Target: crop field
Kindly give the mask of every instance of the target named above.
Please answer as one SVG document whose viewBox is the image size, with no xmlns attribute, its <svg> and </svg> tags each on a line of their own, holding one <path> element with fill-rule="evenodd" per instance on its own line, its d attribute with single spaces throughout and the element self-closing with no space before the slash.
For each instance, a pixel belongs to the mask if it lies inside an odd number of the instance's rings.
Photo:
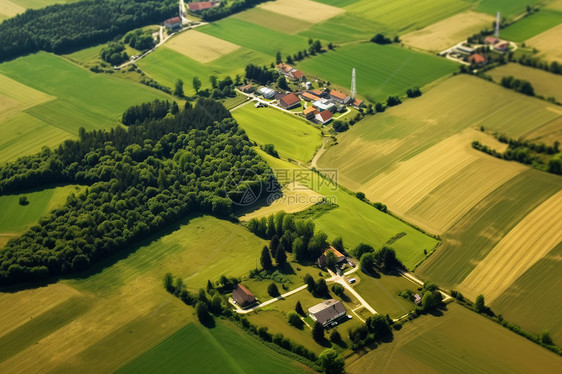
<svg viewBox="0 0 562 374">
<path fill-rule="evenodd" d="M 313 24 L 305 20 L 294 18 L 292 15 L 288 16 L 266 10 L 260 7 L 256 7 L 233 15 L 232 18 L 235 18 L 277 31 L 288 34 L 294 34 L 307 29 Z"/>
<path fill-rule="evenodd" d="M 5 0 L 0 3 L 0 20 L 12 17 L 16 15 L 25 11 L 25 8 L 9 0 Z"/>
<path fill-rule="evenodd" d="M 562 63 L 562 25 L 558 25 L 526 41 L 526 45 L 536 48 L 540 52 L 536 55 L 548 61 L 557 61 Z"/>
<path fill-rule="evenodd" d="M 524 13 L 527 5 L 536 5 L 540 0 L 481 0 L 478 4 L 477 11 L 484 12 L 492 15 L 495 17 L 497 12 L 500 11 L 502 17 L 511 18 L 520 14 Z"/>
<path fill-rule="evenodd" d="M 381 345 L 371 352 L 362 356 L 355 355 L 347 360 L 346 373 L 394 373 L 409 372 L 432 373 L 455 373 L 459 372 L 480 373 L 535 373 L 539 367 L 542 372 L 558 372 L 562 367 L 562 359 L 553 353 L 485 318 L 456 304 L 449 304 L 443 317 L 423 316 L 406 325 L 399 331 L 394 333 L 394 339 L 392 343 Z"/>
<path fill-rule="evenodd" d="M 352 287 L 380 314 L 385 315 L 387 314 L 393 318 L 396 318 L 405 314 L 414 309 L 415 305 L 414 303 L 398 296 L 398 292 L 408 289 L 415 292 L 417 288 L 416 285 L 403 277 L 380 274 L 378 278 L 369 276 L 360 271 L 352 275 L 360 280 Z"/>
<path fill-rule="evenodd" d="M 241 374 L 245 373 L 266 371 L 290 373 L 305 373 L 305 370 L 289 359 L 269 349 L 231 323 L 220 321 L 214 329 L 208 329 L 197 324 L 189 324 L 167 339 L 118 371 L 119 374 L 146 372 L 183 372 L 187 369 L 199 373 L 213 373 L 224 372 Z"/>
<path fill-rule="evenodd" d="M 542 142 L 546 144 L 552 144 L 556 141 L 562 143 L 562 118 L 558 118 L 526 134 L 525 134 L 524 138 L 536 142 Z M 562 111 L 559 112 L 562 114 Z"/>
<path fill-rule="evenodd" d="M 156 99 L 165 99 L 170 97 L 159 91 L 121 79 L 92 73 L 60 57 L 45 53 L 38 53 L 0 64 L 1 79 L 3 83 L 0 95 L 3 117 L 0 121 L 0 148 L 2 152 L 0 162 L 12 160 L 18 157 L 39 151 L 45 145 L 53 147 L 65 140 L 76 136 L 81 126 L 88 130 L 100 128 L 111 128 L 120 122 L 122 112 L 131 105 Z"/>
<path fill-rule="evenodd" d="M 473 1 L 453 0 L 402 0 L 396 1 L 374 0 L 362 0 L 345 7 L 349 12 L 359 14 L 364 17 L 377 20 L 377 21 L 393 27 L 400 34 L 423 28 L 471 7 Z"/>
<path fill-rule="evenodd" d="M 246 221 L 253 218 L 266 217 L 280 211 L 284 211 L 287 213 L 294 213 L 305 210 L 318 202 L 322 201 L 323 197 L 309 188 L 298 183 L 292 183 L 285 185 L 281 190 L 281 196 L 270 202 L 268 201 L 269 205 L 264 206 L 258 209 L 246 213 L 240 217 L 240 220 Z"/>
<path fill-rule="evenodd" d="M 258 7 L 282 15 L 296 18 L 306 22 L 317 23 L 331 18 L 344 12 L 344 10 L 339 8 L 309 0 L 277 0 L 273 2 L 267 2 L 259 5 Z"/>
<path fill-rule="evenodd" d="M 557 10 L 562 11 L 562 0 L 551 0 L 546 4 L 545 8 Z"/>
<path fill-rule="evenodd" d="M 562 273 L 562 243 L 561 243 L 531 267 L 520 277 L 499 297 L 490 304 L 493 310 L 501 312 L 504 318 L 536 333 L 548 330 L 555 343 L 562 341 L 562 317 L 558 311 L 562 308 L 562 298 L 552 296 L 559 294 L 559 278 Z"/>
<path fill-rule="evenodd" d="M 530 169 L 515 177 L 497 189 L 481 201 L 455 224 L 448 231 L 444 236 L 444 241 L 440 249 L 416 270 L 423 278 L 431 279 L 441 286 L 447 289 L 453 289 L 464 280 L 469 273 L 488 255 L 493 248 L 531 212 L 560 190 L 560 177 Z"/>
<path fill-rule="evenodd" d="M 559 88 L 562 87 L 562 76 L 550 73 L 545 71 L 524 66 L 515 63 L 511 63 L 497 67 L 487 72 L 498 84 L 504 76 L 512 76 L 519 79 L 523 79 L 529 81 L 533 86 L 536 95 L 541 95 L 546 98 L 550 97 L 554 97 L 557 101 L 562 102 L 562 90 Z"/>
<path fill-rule="evenodd" d="M 417 48 L 435 52 L 439 52 L 454 45 L 459 42 L 466 39 L 466 37 L 487 28 L 490 29 L 495 18 L 487 14 L 470 11 L 457 14 L 419 30 L 401 36 L 401 39 L 404 44 Z"/>
<path fill-rule="evenodd" d="M 0 3 L 0 22 L 3 20 L 24 12 L 27 8 L 36 9 L 41 8 L 50 5 L 60 3 L 68 3 L 73 2 L 78 0 L 2 0 Z"/>
<path fill-rule="evenodd" d="M 166 47 L 178 52 L 201 63 L 207 63 L 236 50 L 241 47 L 237 45 L 201 32 L 194 30 L 189 30 L 174 37 L 166 43 Z"/>
<path fill-rule="evenodd" d="M 355 66 L 357 74 L 357 92 L 372 101 L 384 101 L 388 95 L 404 95 L 407 89 L 415 87 L 421 87 L 458 69 L 457 64 L 445 59 L 416 52 L 393 46 L 383 46 L 372 43 L 364 43 L 341 47 L 337 49 L 306 60 L 298 64 L 299 69 L 317 76 L 343 87 L 349 87 L 351 80 L 351 70 Z"/>
<path fill-rule="evenodd" d="M 270 56 L 269 61 L 273 60 L 278 50 L 284 53 L 293 53 L 308 47 L 307 39 L 294 35 L 290 35 L 235 18 L 227 18 L 199 28 L 198 31 L 205 33 L 230 42 L 265 54 Z M 276 4 L 278 1 L 267 3 L 268 4 Z M 249 37 L 249 35 L 255 35 L 260 37 Z M 246 64 L 239 64 L 243 68 Z"/>
<path fill-rule="evenodd" d="M 500 295 L 518 278 L 528 269 L 543 257 L 562 241 L 562 191 L 549 198 L 517 224 L 473 270 L 458 287 L 463 293 L 471 298 L 475 298 L 480 293 L 484 295 L 489 302 L 493 302 Z"/>
<path fill-rule="evenodd" d="M 70 185 L 69 186 L 52 188 L 19 194 L 0 196 L 0 211 L 3 213 L 0 216 L 0 248 L 4 245 L 7 240 L 18 235 L 33 224 L 37 223 L 39 219 L 51 210 L 63 204 L 70 193 L 78 193 L 81 187 Z M 19 205 L 19 199 L 22 195 L 26 197 L 29 203 L 28 205 Z"/>
<path fill-rule="evenodd" d="M 276 149 L 281 156 L 307 162 L 312 158 L 316 150 L 322 143 L 321 132 L 306 121 L 300 118 L 272 108 L 255 108 L 252 104 L 248 104 L 233 111 L 233 116 L 239 124 L 247 133 L 250 138 L 260 144 L 274 144 Z"/>
<path fill-rule="evenodd" d="M 393 28 L 387 25 L 381 23 L 373 19 L 369 19 L 358 14 L 348 12 L 332 18 L 328 21 L 316 24 L 299 34 L 308 38 L 330 41 L 336 43 L 347 43 L 353 41 L 363 41 L 370 40 L 378 31 L 386 34 L 390 34 L 394 33 Z"/>
<path fill-rule="evenodd" d="M 397 234 L 402 232 L 407 233 L 391 245 L 396 250 L 397 256 L 409 269 L 424 258 L 424 250 L 430 251 L 437 245 L 437 240 L 428 236 L 395 218 L 379 211 L 374 207 L 339 189 L 334 188 L 333 184 L 323 181 L 322 185 L 316 177 L 312 177 L 309 187 L 339 205 L 339 207 L 324 214 L 314 220 L 317 228 L 325 232 L 331 240 L 338 236 L 342 237 L 346 248 L 352 248 L 363 242 L 378 248 L 383 246 L 386 242 Z M 291 170 L 299 168 L 293 164 L 275 158 L 259 151 L 260 155 L 266 160 L 273 170 Z M 303 185 L 305 181 L 299 180 Z M 304 176 L 309 175 L 305 171 Z"/>
<path fill-rule="evenodd" d="M 561 24 L 562 24 L 562 12 L 547 9 L 543 9 L 514 23 L 501 31 L 501 37 L 504 39 L 517 42 L 522 42 L 541 33 Z"/>
<path fill-rule="evenodd" d="M 12 347 L 0 360 L 0 371 L 4 373 L 21 372 L 44 372 L 52 370 L 66 372 L 79 370 L 94 373 L 114 371 L 139 355 L 148 350 L 193 320 L 192 310 L 174 297 L 166 293 L 162 286 L 162 275 L 169 271 L 176 275 L 184 276 L 189 287 L 194 291 L 205 285 L 208 279 L 216 280 L 224 273 L 234 276 L 240 276 L 255 266 L 255 261 L 265 242 L 250 233 L 243 227 L 210 217 L 198 217 L 190 219 L 189 224 L 170 229 L 165 237 L 138 247 L 133 251 L 119 255 L 78 278 L 63 280 L 48 286 L 11 293 L 0 293 L 0 305 L 17 305 L 18 313 L 14 313 L 0 320 L 0 347 Z M 78 303 L 80 307 L 72 311 L 65 317 L 57 317 L 58 310 L 65 310 L 69 298 L 73 298 L 72 304 Z M 5 334 L 17 329 L 17 333 Z M 45 304 L 37 302 L 45 299 Z"/>
</svg>

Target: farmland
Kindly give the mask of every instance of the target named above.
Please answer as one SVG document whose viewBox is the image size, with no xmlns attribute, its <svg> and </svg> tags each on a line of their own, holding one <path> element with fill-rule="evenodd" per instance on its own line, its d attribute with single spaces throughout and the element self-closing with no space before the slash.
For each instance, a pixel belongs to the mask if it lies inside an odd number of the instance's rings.
<svg viewBox="0 0 562 374">
<path fill-rule="evenodd" d="M 392 247 L 396 250 L 398 257 L 409 269 L 424 258 L 423 250 L 431 251 L 436 245 L 437 241 L 406 224 L 387 214 L 380 212 L 375 208 L 324 181 L 321 185 L 317 177 L 313 177 L 308 183 L 312 184 L 311 188 L 339 205 L 337 208 L 315 219 L 316 227 L 326 233 L 332 239 L 339 236 L 343 238 L 346 248 L 352 248 L 363 242 L 375 247 L 381 247 L 390 239 L 400 232 L 407 233 L 403 237 L 393 243 Z M 300 168 L 292 164 L 272 157 L 260 151 L 260 155 L 266 160 L 273 170 L 291 170 Z M 291 174 L 291 178 L 296 178 L 296 174 Z M 309 174 L 304 173 L 305 178 Z"/>
<path fill-rule="evenodd" d="M 496 12 L 500 11 L 503 17 L 511 18 L 520 14 L 524 13 L 527 5 L 536 5 L 540 0 L 481 0 L 478 4 L 477 11 L 484 12 L 494 16 L 496 15 Z"/>
<path fill-rule="evenodd" d="M 342 9 L 328 5 L 324 5 L 314 1 L 308 0 L 278 0 L 274 2 L 267 2 L 258 6 L 261 8 L 281 15 L 290 16 L 302 20 L 302 21 L 316 23 L 329 19 L 344 12 Z"/>
<path fill-rule="evenodd" d="M 543 203 L 529 214 L 514 227 L 474 269 L 463 281 L 459 288 L 463 293 L 471 298 L 475 298 L 480 293 L 484 295 L 490 303 L 498 297 L 518 278 L 529 268 L 543 257 L 562 241 L 562 192 L 558 192 Z"/>
<path fill-rule="evenodd" d="M 201 33 L 195 30 L 190 30 L 190 31 L 179 34 L 167 42 L 166 46 L 171 49 L 199 62 L 204 63 L 210 62 L 228 53 L 233 52 L 239 48 L 239 46 L 203 33 Z"/>
<path fill-rule="evenodd" d="M 60 57 L 45 53 L 38 53 L 1 64 L 0 73 L 4 80 L 8 79 L 19 82 L 9 85 L 15 89 L 0 94 L 9 99 L 2 99 L 3 110 L 11 112 L 0 120 L 2 124 L 0 132 L 3 136 L 0 145 L 2 152 L 2 161 L 12 160 L 20 156 L 36 152 L 44 145 L 55 146 L 66 139 L 77 136 L 80 126 L 88 130 L 99 128 L 109 129 L 119 123 L 122 112 L 131 105 L 155 99 L 165 99 L 170 97 L 158 91 L 139 84 L 129 82 L 125 80 L 92 73 Z"/>
<path fill-rule="evenodd" d="M 537 56 L 542 58 L 548 61 L 557 61 L 562 63 L 562 25 L 557 25 L 559 26 L 554 27 L 549 30 L 542 33 L 530 39 L 525 43 L 530 46 L 536 48 L 539 52 Z"/>
<path fill-rule="evenodd" d="M 73 2 L 78 0 L 3 0 L 0 4 L 0 22 L 4 19 L 12 17 L 18 14 L 22 13 L 27 9 L 36 9 L 44 7 L 49 5 L 61 3 L 68 3 Z"/>
<path fill-rule="evenodd" d="M 61 372 L 76 371 L 96 373 L 114 371 L 173 334 L 193 320 L 191 310 L 175 297 L 168 295 L 162 287 L 161 278 L 168 271 L 184 277 L 190 289 L 196 290 L 205 285 L 208 279 L 215 280 L 224 273 L 234 276 L 244 274 L 255 265 L 255 259 L 265 243 L 241 226 L 209 217 L 190 218 L 188 223 L 172 227 L 158 240 L 150 241 L 114 258 L 76 279 L 63 280 L 44 287 L 11 293 L 0 293 L 0 305 L 9 305 L 12 312 L 5 314 L 0 323 L 0 347 L 5 347 L 0 362 L 0 369 L 3 373 L 56 371 Z M 62 316 L 58 313 L 68 309 L 68 305 L 76 305 Z"/>
<path fill-rule="evenodd" d="M 454 45 L 468 36 L 487 28 L 491 28 L 494 18 L 489 15 L 472 11 L 468 11 L 457 14 L 419 30 L 401 36 L 402 42 L 406 45 L 435 52 L 439 52 Z"/>
<path fill-rule="evenodd" d="M 522 42 L 526 40 L 550 29 L 558 25 L 562 24 L 562 12 L 545 9 L 524 18 L 507 27 L 501 31 L 501 37 L 507 40 L 519 42 Z"/>
<path fill-rule="evenodd" d="M 313 24 L 304 20 L 295 18 L 266 10 L 260 7 L 256 7 L 241 13 L 235 14 L 232 18 L 238 19 L 277 31 L 288 34 L 293 34 L 307 29 Z"/>
<path fill-rule="evenodd" d="M 544 96 L 545 98 L 554 97 L 558 102 L 562 102 L 562 90 L 558 89 L 562 86 L 562 76 L 553 74 L 545 71 L 524 66 L 514 63 L 510 63 L 491 70 L 488 73 L 498 84 L 504 76 L 512 76 L 518 79 L 523 79 L 529 81 L 532 85 L 535 91 L 535 94 Z"/>
<path fill-rule="evenodd" d="M 386 344 L 363 356 L 351 356 L 345 371 L 351 374 L 356 373 L 439 372 L 447 373 L 454 372 L 534 373 L 539 367 L 546 372 L 558 372 L 562 365 L 559 357 L 541 347 L 474 313 L 454 304 L 449 304 L 448 309 L 442 317 L 425 316 L 421 317 L 413 323 L 405 325 L 401 331 L 395 332 L 394 341 L 390 344 Z"/>
<path fill-rule="evenodd" d="M 299 69 L 327 80 L 343 87 L 348 87 L 350 83 L 352 66 L 357 69 L 357 92 L 373 101 L 384 101 L 388 95 L 403 95 L 407 89 L 417 86 L 421 87 L 458 69 L 457 65 L 451 61 L 393 46 L 383 46 L 372 43 L 364 43 L 341 47 L 313 58 L 308 59 L 298 64 Z"/>
<path fill-rule="evenodd" d="M 248 104 L 233 111 L 233 116 L 244 130 L 245 130 L 250 138 L 260 144 L 274 144 L 276 149 L 282 156 L 306 162 L 312 158 L 316 150 L 322 144 L 321 132 L 305 120 L 272 108 L 256 108 L 252 105 Z"/>
<path fill-rule="evenodd" d="M 369 40 L 377 32 L 383 32 L 389 34 L 394 33 L 394 29 L 390 26 L 381 23 L 376 20 L 364 17 L 359 14 L 351 13 L 347 12 L 322 23 L 317 24 L 298 34 L 310 38 L 330 41 L 336 43 L 346 43 L 352 41 L 362 41 Z"/>
<path fill-rule="evenodd" d="M 187 368 L 199 373 L 210 373 L 225 372 L 242 374 L 251 372 L 280 371 L 287 373 L 305 373 L 304 369 L 300 368 L 291 360 L 272 351 L 230 323 L 221 322 L 214 328 L 209 330 L 197 324 L 189 324 L 167 339 L 118 371 L 119 374 L 146 372 L 182 372 Z"/>
</svg>

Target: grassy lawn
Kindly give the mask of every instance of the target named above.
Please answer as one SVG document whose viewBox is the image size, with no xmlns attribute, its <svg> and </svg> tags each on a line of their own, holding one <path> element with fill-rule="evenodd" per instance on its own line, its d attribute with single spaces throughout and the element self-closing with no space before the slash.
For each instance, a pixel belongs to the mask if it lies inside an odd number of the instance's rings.
<svg viewBox="0 0 562 374">
<path fill-rule="evenodd" d="M 279 371 L 286 373 L 305 373 L 304 369 L 289 359 L 276 353 L 265 347 L 258 341 L 230 323 L 220 321 L 214 329 L 207 329 L 197 324 L 190 324 L 127 365 L 118 371 L 118 373 L 163 372 L 183 372 L 187 369 L 199 373 L 214 373 L 223 372 L 243 374 L 252 372 Z"/>
<path fill-rule="evenodd" d="M 353 287 L 379 314 L 390 315 L 393 319 L 407 313 L 415 308 L 415 304 L 399 296 L 398 292 L 408 289 L 415 292 L 417 288 L 415 284 L 402 277 L 380 274 L 379 278 L 367 275 L 360 270 L 352 275 L 359 281 Z"/>
<path fill-rule="evenodd" d="M 272 108 L 255 108 L 251 103 L 233 111 L 233 116 L 239 124 L 248 134 L 248 136 L 259 144 L 274 144 L 276 149 L 281 156 L 307 162 L 312 158 L 317 148 L 321 145 L 322 141 L 320 131 L 303 119 L 293 116 Z"/>
<path fill-rule="evenodd" d="M 394 343 L 384 344 L 364 356 L 354 355 L 347 360 L 346 372 L 351 374 L 377 372 L 383 373 L 416 372 L 428 372 L 455 373 L 459 372 L 482 373 L 535 373 L 538 367 L 543 372 L 558 372 L 562 364 L 562 359 L 553 353 L 485 318 L 456 304 L 449 304 L 448 309 L 442 317 L 423 316 L 404 326 L 400 331 L 394 332 Z"/>
<path fill-rule="evenodd" d="M 343 87 L 349 87 L 352 67 L 357 69 L 357 89 L 360 94 L 373 101 L 384 101 L 390 95 L 404 95 L 408 88 L 421 87 L 458 69 L 458 65 L 448 60 L 437 57 L 416 52 L 395 46 L 383 46 L 372 43 L 365 43 L 341 47 L 313 58 L 307 59 L 298 64 L 299 69 L 329 81 Z"/>
<path fill-rule="evenodd" d="M 502 39 L 518 42 L 522 42 L 532 37 L 550 29 L 562 23 L 562 12 L 547 9 L 543 9 L 538 12 L 524 18 L 509 26 L 501 31 L 501 35 Z"/>
<path fill-rule="evenodd" d="M 351 41 L 368 40 L 374 36 L 377 32 L 382 32 L 386 34 L 392 34 L 395 30 L 390 26 L 382 23 L 375 19 L 365 17 L 360 14 L 346 12 L 346 13 L 336 16 L 327 21 L 317 24 L 298 34 L 305 37 L 310 38 L 330 41 L 334 43 L 346 43 Z"/>
<path fill-rule="evenodd" d="M 525 10 L 527 5 L 536 5 L 540 0 L 481 0 L 477 7 L 477 11 L 484 12 L 495 16 L 498 11 L 500 11 L 502 17 L 506 17 L 510 18 L 525 12 Z"/>
</svg>

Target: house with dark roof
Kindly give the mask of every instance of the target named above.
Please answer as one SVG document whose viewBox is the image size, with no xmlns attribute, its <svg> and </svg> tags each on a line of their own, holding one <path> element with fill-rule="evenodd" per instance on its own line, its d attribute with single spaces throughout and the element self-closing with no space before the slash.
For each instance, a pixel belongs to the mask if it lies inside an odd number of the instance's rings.
<svg viewBox="0 0 562 374">
<path fill-rule="evenodd" d="M 315 118 L 316 122 L 322 125 L 329 123 L 332 120 L 333 114 L 332 112 L 328 110 L 326 110 L 319 112 L 315 113 Z"/>
<path fill-rule="evenodd" d="M 316 109 L 316 108 L 312 106 L 308 106 L 308 107 L 304 109 L 303 113 L 306 119 L 310 120 L 314 118 L 317 113 L 319 113 Z"/>
<path fill-rule="evenodd" d="M 286 109 L 290 109 L 299 105 L 300 104 L 300 100 L 298 96 L 293 93 L 289 93 L 278 100 L 279 105 L 283 108 Z"/>
<path fill-rule="evenodd" d="M 282 74 L 287 78 L 291 80 L 295 81 L 299 80 L 304 81 L 305 79 L 304 73 L 302 71 L 298 70 L 287 64 L 281 63 L 280 62 L 277 66 L 278 71 Z"/>
<path fill-rule="evenodd" d="M 326 263 L 326 256 L 329 252 L 333 252 L 336 257 L 337 261 L 337 264 L 340 264 L 346 260 L 344 255 L 333 247 L 333 246 L 328 247 L 330 248 L 325 249 L 322 255 L 318 258 L 317 263 L 319 267 L 324 267 Z"/>
<path fill-rule="evenodd" d="M 206 2 L 201 2 L 189 3 L 188 5 L 189 11 L 197 13 L 202 11 L 205 10 L 220 6 L 220 1 L 204 1 Z"/>
<path fill-rule="evenodd" d="M 346 309 L 342 302 L 333 299 L 329 299 L 308 309 L 308 313 L 312 320 L 321 324 L 324 326 L 328 325 L 332 322 L 345 315 L 346 315 Z"/>
<path fill-rule="evenodd" d="M 345 94 L 339 91 L 335 90 L 331 90 L 329 95 L 332 100 L 340 104 L 348 105 L 351 100 L 351 98 Z"/>
<path fill-rule="evenodd" d="M 179 17 L 174 17 L 164 21 L 164 26 L 168 29 L 172 30 L 181 28 L 182 24 L 181 18 Z"/>
<path fill-rule="evenodd" d="M 243 308 L 253 304 L 256 302 L 255 296 L 246 288 L 241 284 L 238 284 L 234 290 L 233 289 L 232 297 L 236 304 Z"/>
</svg>

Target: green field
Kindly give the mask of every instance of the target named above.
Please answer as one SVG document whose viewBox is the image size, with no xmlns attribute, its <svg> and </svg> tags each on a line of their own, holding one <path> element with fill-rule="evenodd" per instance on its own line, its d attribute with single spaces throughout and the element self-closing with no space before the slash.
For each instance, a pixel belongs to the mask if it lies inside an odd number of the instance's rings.
<svg viewBox="0 0 562 374">
<path fill-rule="evenodd" d="M 294 35 L 290 35 L 235 18 L 227 18 L 199 28 L 197 30 L 230 42 L 268 55 L 272 61 L 277 51 L 281 51 L 283 54 L 288 53 L 292 54 L 308 47 L 307 39 Z M 248 37 L 253 34 L 256 37 Z"/>
<path fill-rule="evenodd" d="M 91 129 L 106 129 L 114 127 L 120 120 L 122 112 L 131 105 L 156 99 L 169 99 L 170 97 L 154 89 L 111 76 L 95 74 L 60 57 L 42 52 L 0 64 L 0 74 L 17 82 L 8 84 L 0 89 L 0 100 L 6 95 L 11 102 L 11 108 L 0 121 L 0 148 L 2 152 L 0 163 L 25 155 L 37 152 L 45 145 L 53 147 L 65 140 L 76 136 L 80 127 Z M 33 92 L 33 97 L 40 96 L 34 103 L 32 98 L 23 96 L 29 92 Z M 21 93 L 22 97 L 13 96 L 11 92 Z"/>
<path fill-rule="evenodd" d="M 358 373 L 405 373 L 409 372 L 430 373 L 514 373 L 559 372 L 562 368 L 562 358 L 489 320 L 456 304 L 450 304 L 442 317 L 423 316 L 411 323 L 406 324 L 400 331 L 394 333 L 394 342 L 381 345 L 371 352 L 363 356 L 353 355 L 347 362 L 346 372 L 351 374 Z"/>
<path fill-rule="evenodd" d="M 559 88 L 562 87 L 562 76 L 553 74 L 552 73 L 537 69 L 520 65 L 516 63 L 510 63 L 498 67 L 487 72 L 494 80 L 496 82 L 500 83 L 502 78 L 506 76 L 512 76 L 518 79 L 523 79 L 529 81 L 533 87 L 536 95 L 541 95 L 546 98 L 553 97 L 559 102 L 562 102 L 562 90 Z"/>
<path fill-rule="evenodd" d="M 382 46 L 372 43 L 366 43 L 341 47 L 313 58 L 307 59 L 297 65 L 300 69 L 343 87 L 349 87 L 351 80 L 351 69 L 356 67 L 357 77 L 357 92 L 372 101 L 384 101 L 388 95 L 404 95 L 407 89 L 415 87 L 421 87 L 458 69 L 458 65 L 448 60 L 408 50 L 394 46 Z"/>
<path fill-rule="evenodd" d="M 550 29 L 562 23 L 562 12 L 547 9 L 543 9 L 538 12 L 524 18 L 518 21 L 504 29 L 501 30 L 501 38 L 504 39 L 517 42 L 522 42 L 532 37 Z"/>
<path fill-rule="evenodd" d="M 375 0 L 362 0 L 345 7 L 346 11 L 358 14 L 369 19 L 373 19 L 392 27 L 400 34 L 422 28 L 471 7 L 474 1 L 470 0 L 401 0 L 397 1 Z"/>
<path fill-rule="evenodd" d="M 117 255 L 84 274 L 43 287 L 8 293 L 0 293 L 0 307 L 4 312 L 0 324 L 0 344 L 9 343 L 10 348 L 0 360 L 0 373 L 41 372 L 79 372 L 90 373 L 113 372 L 152 348 L 195 320 L 192 309 L 165 291 L 162 286 L 162 277 L 167 271 L 184 277 L 189 288 L 194 291 L 205 286 L 207 279 L 216 280 L 223 274 L 239 277 L 255 267 L 258 255 L 265 242 L 250 233 L 244 227 L 210 217 L 196 217 L 181 225 L 169 228 L 163 237 L 136 247 L 127 252 Z M 64 318 L 57 317 L 61 309 L 67 310 Z M 81 307 L 69 310 L 68 304 Z M 228 372 L 230 368 L 224 367 L 222 372 Z M 207 346 L 207 351 L 214 351 Z"/>
<path fill-rule="evenodd" d="M 306 181 L 300 181 L 336 203 L 340 206 L 314 220 L 317 229 L 323 231 L 328 235 L 330 240 L 342 236 L 346 248 L 352 248 L 363 242 L 376 247 L 381 247 L 391 238 L 402 231 L 407 234 L 393 243 L 392 247 L 396 250 L 398 258 L 403 262 L 406 267 L 411 268 L 424 258 L 424 250 L 430 251 L 438 244 L 436 240 L 414 229 L 410 226 L 389 215 L 382 212 L 351 195 L 324 182 L 321 186 L 315 176 L 309 186 Z M 275 158 L 259 151 L 260 154 L 274 170 L 289 170 L 298 169 L 297 166 Z"/>
<path fill-rule="evenodd" d="M 177 373 L 181 372 L 214 373 L 224 372 L 241 374 L 256 372 L 267 372 L 302 373 L 306 372 L 289 359 L 270 350 L 246 333 L 229 323 L 220 322 L 214 329 L 207 329 L 197 324 L 190 324 L 121 369 L 117 373 L 135 373 L 156 372 Z"/>
<path fill-rule="evenodd" d="M 309 28 L 313 24 L 311 23 L 270 11 L 256 7 L 234 15 L 233 18 L 248 22 L 287 34 L 294 34 Z"/>
<path fill-rule="evenodd" d="M 37 9 L 45 7 L 49 5 L 55 4 L 68 3 L 74 2 L 79 0 L 3 0 L 0 6 L 0 22 L 5 19 L 9 18 L 21 13 L 25 12 L 26 9 Z"/>
<path fill-rule="evenodd" d="M 393 27 L 382 23 L 375 19 L 370 19 L 358 14 L 347 12 L 334 17 L 327 21 L 316 24 L 299 34 L 305 37 L 310 38 L 330 41 L 334 43 L 345 43 L 353 41 L 360 41 L 368 40 L 374 36 L 378 31 L 390 35 L 395 33 Z"/>
<path fill-rule="evenodd" d="M 335 6 L 338 7 L 342 7 L 342 8 L 346 6 L 357 2 L 361 0 L 315 0 L 315 1 L 329 5 Z"/>
<path fill-rule="evenodd" d="M 250 138 L 260 144 L 274 144 L 276 149 L 282 157 L 289 158 L 305 162 L 310 161 L 316 150 L 322 143 L 322 138 L 319 130 L 306 121 L 293 115 L 288 114 L 275 109 L 267 108 L 255 108 L 252 102 L 234 111 L 233 116 L 239 124 L 247 133 Z"/>
<path fill-rule="evenodd" d="M 511 321 L 533 332 L 538 334 L 545 330 L 549 332 L 555 343 L 559 345 L 562 343 L 562 315 L 558 312 L 562 307 L 562 299 L 555 296 L 559 293 L 560 274 L 562 274 L 562 244 L 559 245 L 529 269 L 500 297 L 493 302 L 491 306 L 493 310 L 499 312 L 506 320 Z"/>
<path fill-rule="evenodd" d="M 536 5 L 540 0 L 481 0 L 478 5 L 476 10 L 495 16 L 498 11 L 500 11 L 502 17 L 510 18 L 525 12 L 525 10 L 527 5 Z"/>
</svg>

